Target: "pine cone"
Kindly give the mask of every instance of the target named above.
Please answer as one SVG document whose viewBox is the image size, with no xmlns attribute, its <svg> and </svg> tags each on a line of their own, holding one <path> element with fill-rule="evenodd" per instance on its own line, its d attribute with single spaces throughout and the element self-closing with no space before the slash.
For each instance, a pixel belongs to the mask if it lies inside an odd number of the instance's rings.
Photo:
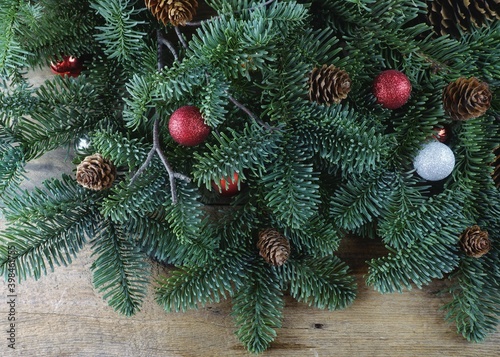
<svg viewBox="0 0 500 357">
<path fill-rule="evenodd" d="M 427 18 L 429 23 L 438 35 L 450 35 L 457 38 L 461 36 L 459 29 L 466 31 L 470 30 L 472 26 L 477 27 L 481 27 L 496 19 L 500 20 L 500 0 L 433 0 L 428 2 L 428 9 Z"/>
<path fill-rule="evenodd" d="M 492 165 L 494 168 L 492 175 L 494 181 L 497 187 L 500 188 L 500 146 L 498 146 L 494 151 L 495 156 L 495 160 L 493 161 Z"/>
<path fill-rule="evenodd" d="M 165 25 L 169 22 L 174 26 L 183 25 L 192 20 L 196 13 L 198 5 L 197 0 L 145 0 L 145 5 L 157 19 Z"/>
<path fill-rule="evenodd" d="M 321 68 L 315 67 L 311 72 L 309 78 L 309 100 L 321 104 L 331 105 L 333 103 L 340 103 L 340 101 L 346 98 L 351 88 L 351 81 L 347 72 L 332 65 L 328 66 L 324 64 Z"/>
<path fill-rule="evenodd" d="M 288 258 L 291 250 L 289 240 L 276 230 L 272 228 L 268 228 L 259 232 L 259 238 L 257 244 L 260 254 L 264 259 L 265 261 L 274 266 L 280 266 L 284 264 Z"/>
<path fill-rule="evenodd" d="M 475 225 L 467 228 L 460 236 L 460 244 L 462 249 L 466 255 L 471 257 L 478 258 L 482 256 L 488 252 L 491 247 L 491 243 L 487 231 L 482 231 L 479 226 Z"/>
<path fill-rule="evenodd" d="M 99 153 L 86 157 L 77 167 L 76 177 L 77 181 L 81 186 L 94 190 L 102 190 L 111 187 L 116 175 L 116 168 L 110 161 L 104 158 Z"/>
<path fill-rule="evenodd" d="M 448 84 L 443 93 L 443 105 L 446 112 L 453 120 L 466 120 L 482 116 L 489 109 L 492 96 L 487 83 L 479 81 L 476 77 L 472 77 L 468 79 L 464 77 L 460 77 L 455 81 Z"/>
</svg>

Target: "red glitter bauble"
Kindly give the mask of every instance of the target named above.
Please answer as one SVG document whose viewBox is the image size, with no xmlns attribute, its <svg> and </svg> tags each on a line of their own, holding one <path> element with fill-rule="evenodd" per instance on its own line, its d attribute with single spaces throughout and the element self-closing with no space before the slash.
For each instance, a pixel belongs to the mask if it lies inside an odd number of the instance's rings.
<svg viewBox="0 0 500 357">
<path fill-rule="evenodd" d="M 196 106 L 183 106 L 175 111 L 171 116 L 168 124 L 169 132 L 173 139 L 178 143 L 185 146 L 195 146 L 203 142 L 207 138 L 211 131 L 210 127 L 206 125 L 200 111 Z"/>
<path fill-rule="evenodd" d="M 238 173 L 235 172 L 232 179 L 228 177 L 226 178 L 221 179 L 219 183 L 220 187 L 220 189 L 214 181 L 211 185 L 223 196 L 224 196 L 228 197 L 233 196 L 239 192 L 240 190 L 238 186 L 239 186 L 239 177 Z"/>
<path fill-rule="evenodd" d="M 437 140 L 442 143 L 445 143 L 447 140 L 449 135 L 449 131 L 447 127 L 436 127 L 432 129 L 437 132 L 436 133 L 436 134 L 432 136 Z"/>
<path fill-rule="evenodd" d="M 404 105 L 408 100 L 410 96 L 412 87 L 408 77 L 403 73 L 396 70 L 386 70 L 379 74 L 375 79 L 373 85 L 373 93 L 376 98 L 378 103 L 384 107 L 390 109 L 396 109 Z"/>
<path fill-rule="evenodd" d="M 55 63 L 51 63 L 50 67 L 52 72 L 59 75 L 64 76 L 66 75 L 72 77 L 78 77 L 83 69 L 83 65 L 82 61 L 78 58 L 73 56 L 63 56 L 62 60 Z"/>
</svg>

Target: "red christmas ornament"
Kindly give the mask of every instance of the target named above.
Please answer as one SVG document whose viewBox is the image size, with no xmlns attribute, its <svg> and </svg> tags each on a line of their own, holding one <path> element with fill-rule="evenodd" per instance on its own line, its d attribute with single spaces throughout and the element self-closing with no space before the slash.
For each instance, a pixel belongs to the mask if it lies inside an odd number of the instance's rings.
<svg viewBox="0 0 500 357">
<path fill-rule="evenodd" d="M 169 132 L 173 139 L 178 143 L 185 146 L 195 146 L 203 142 L 207 138 L 211 131 L 210 127 L 206 125 L 199 109 L 194 106 L 183 106 L 175 111 L 171 116 L 168 124 Z"/>
<path fill-rule="evenodd" d="M 380 73 L 375 79 L 373 85 L 373 93 L 376 98 L 378 103 L 384 107 L 390 109 L 396 109 L 404 105 L 408 100 L 410 96 L 412 87 L 408 77 L 403 73 L 396 70 L 387 70 Z"/>
<path fill-rule="evenodd" d="M 444 143 L 447 141 L 449 135 L 448 130 L 448 128 L 444 127 L 436 127 L 432 129 L 437 132 L 433 135 L 433 139 L 434 138 L 439 141 L 439 142 Z"/>
<path fill-rule="evenodd" d="M 63 56 L 62 60 L 55 63 L 52 62 L 50 66 L 51 70 L 54 74 L 58 74 L 62 76 L 66 75 L 72 77 L 78 77 L 83 69 L 83 64 L 81 60 L 76 57 L 72 56 Z"/>
<path fill-rule="evenodd" d="M 229 177 L 221 179 L 219 182 L 220 186 L 220 190 L 219 188 L 214 181 L 212 184 L 212 187 L 216 190 L 223 196 L 229 197 L 233 196 L 239 192 L 240 190 L 238 186 L 239 179 L 239 175 L 235 172 L 232 179 L 229 178 Z"/>
</svg>

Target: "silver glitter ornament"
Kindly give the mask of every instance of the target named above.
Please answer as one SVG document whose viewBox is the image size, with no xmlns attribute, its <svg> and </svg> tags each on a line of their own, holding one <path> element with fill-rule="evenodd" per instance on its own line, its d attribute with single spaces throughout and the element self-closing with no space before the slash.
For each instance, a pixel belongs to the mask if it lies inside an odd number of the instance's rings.
<svg viewBox="0 0 500 357">
<path fill-rule="evenodd" d="M 432 181 L 438 181 L 443 179 L 450 175 L 454 168 L 455 164 L 455 156 L 451 149 L 446 145 L 437 141 L 433 141 L 423 145 L 421 149 L 413 161 L 414 168 L 415 168 L 418 175 L 427 180 Z"/>
<path fill-rule="evenodd" d="M 74 144 L 76 153 L 82 155 L 88 155 L 88 151 L 91 145 L 91 141 L 90 137 L 86 134 L 84 134 L 84 135 L 76 139 Z"/>
</svg>

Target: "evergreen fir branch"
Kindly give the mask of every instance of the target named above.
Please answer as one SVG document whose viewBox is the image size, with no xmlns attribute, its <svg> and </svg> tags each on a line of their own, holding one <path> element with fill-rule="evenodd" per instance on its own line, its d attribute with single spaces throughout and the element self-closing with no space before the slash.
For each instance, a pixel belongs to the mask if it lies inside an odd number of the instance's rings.
<svg viewBox="0 0 500 357">
<path fill-rule="evenodd" d="M 480 206 L 481 218 L 478 222 L 480 226 L 488 227 L 489 230 L 493 232 L 500 232 L 500 190 L 493 188 L 489 188 L 480 193 L 483 198 L 482 202 Z"/>
<path fill-rule="evenodd" d="M 241 76 L 250 79 L 250 71 L 262 70 L 265 64 L 273 60 L 273 46 L 268 45 L 274 40 L 284 38 L 301 26 L 307 17 L 307 12 L 303 6 L 294 2 L 276 2 L 268 7 L 257 7 L 241 20 L 237 19 L 232 16 L 222 16 L 202 23 L 202 27 L 198 31 L 198 36 L 193 37 L 190 43 L 190 48 L 187 53 L 187 57 L 197 57 L 209 62 L 224 72 L 226 78 L 237 78 Z"/>
<path fill-rule="evenodd" d="M 465 34 L 460 40 L 460 46 L 468 48 L 472 58 L 471 61 L 477 69 L 474 74 L 479 78 L 493 85 L 498 86 L 500 83 L 500 66 L 495 59 L 500 50 L 500 22 L 496 21 L 487 26 L 472 31 L 468 34 Z"/>
<path fill-rule="evenodd" d="M 409 101 L 406 105 L 404 113 L 397 113 L 391 120 L 393 124 L 396 138 L 398 143 L 391 161 L 395 162 L 395 166 L 407 165 L 415 158 L 423 143 L 432 138 L 435 133 L 434 128 L 438 126 L 443 121 L 444 113 L 442 106 L 442 97 L 434 95 L 438 90 L 444 86 L 442 82 L 435 85 L 428 83 L 429 88 L 425 88 L 412 98 Z"/>
<path fill-rule="evenodd" d="M 246 249 L 238 248 L 240 249 L 229 250 L 225 252 L 221 252 L 219 256 L 203 265 L 198 266 L 184 267 L 172 272 L 170 276 L 159 281 L 159 285 L 156 290 L 156 301 L 168 312 L 173 311 L 178 312 L 196 308 L 200 305 L 203 306 L 208 303 L 217 302 L 228 297 L 233 295 L 236 290 L 243 285 L 244 279 L 250 266 L 249 261 L 249 254 Z"/>
<path fill-rule="evenodd" d="M 468 122 L 456 128 L 454 134 L 460 139 L 454 146 L 455 159 L 456 161 L 454 170 L 452 174 L 454 181 L 450 183 L 449 188 L 468 192 L 467 200 L 468 204 L 464 209 L 464 213 L 472 220 L 476 220 L 481 214 L 481 210 L 483 193 L 493 188 L 494 183 L 490 176 L 493 169 L 490 163 L 494 160 L 493 150 L 498 144 L 497 132 L 498 126 L 490 116 L 484 116 L 472 122 Z M 481 136 L 484 140 L 476 140 Z"/>
<path fill-rule="evenodd" d="M 88 1 L 74 0 L 38 0 L 38 5 L 41 9 L 35 9 L 34 15 L 37 21 L 27 21 L 17 28 L 17 38 L 19 42 L 25 44 L 26 50 L 33 54 L 26 61 L 30 66 L 45 65 L 52 59 L 57 58 L 62 55 L 71 55 L 79 57 L 83 54 L 90 54 L 99 52 L 98 45 L 94 39 L 94 35 L 95 31 L 94 27 L 97 23 L 95 12 L 90 9 Z"/>
<path fill-rule="evenodd" d="M 93 239 L 92 244 L 93 253 L 92 256 L 96 258 L 91 267 L 93 274 L 93 283 L 95 287 L 99 292 L 104 293 L 103 297 L 114 310 L 127 316 L 135 314 L 139 309 L 145 297 L 150 274 L 150 267 L 145 261 L 144 256 L 131 241 L 127 237 L 123 235 L 121 228 L 108 221 L 104 221 L 98 235 Z"/>
<path fill-rule="evenodd" d="M 144 45 L 143 37 L 147 34 L 136 29 L 145 24 L 145 22 L 136 20 L 132 18 L 138 11 L 131 7 L 131 2 L 123 0 L 95 0 L 91 2 L 90 7 L 98 12 L 105 19 L 105 26 L 97 26 L 96 29 L 100 31 L 94 38 L 105 46 L 104 53 L 111 59 L 116 58 L 120 63 L 125 64 L 128 62 L 135 62 L 138 53 L 140 53 Z"/>
<path fill-rule="evenodd" d="M 18 71 L 27 58 L 30 53 L 21 47 L 21 43 L 16 36 L 16 30 L 19 21 L 21 9 L 24 2 L 19 0 L 5 0 L 0 3 L 0 77 L 5 78 L 12 77 L 14 73 Z"/>
<path fill-rule="evenodd" d="M 142 125 L 146 122 L 148 122 L 148 114 L 153 107 L 152 100 L 152 96 L 156 89 L 156 83 L 151 78 L 151 74 L 140 75 L 135 74 L 126 85 L 126 88 L 129 96 L 124 98 L 124 101 L 126 105 L 123 112 L 123 118 L 127 126 L 133 130 L 137 130 Z"/>
<path fill-rule="evenodd" d="M 276 160 L 268 166 L 267 172 L 262 177 L 264 198 L 268 207 L 271 211 L 273 216 L 287 226 L 293 229 L 297 229 L 304 225 L 316 212 L 320 202 L 319 197 L 318 173 L 314 171 L 312 163 L 308 162 L 309 157 L 304 149 L 295 145 L 296 138 L 292 137 L 282 153 L 278 155 Z"/>
<path fill-rule="evenodd" d="M 475 224 L 466 214 L 465 209 L 468 204 L 467 199 L 467 194 L 459 191 L 453 192 L 449 191 L 427 200 L 414 214 L 409 216 L 408 222 L 399 222 L 405 224 L 405 234 L 412 238 L 413 242 L 403 249 L 393 250 L 385 257 L 374 259 L 368 262 L 369 268 L 366 283 L 382 293 L 401 292 L 405 289 L 411 290 L 412 282 L 419 288 L 427 284 L 434 278 L 442 278 L 443 274 L 451 272 L 458 264 L 459 260 L 457 253 L 458 236 L 465 226 Z M 446 217 L 446 224 L 443 224 L 443 217 Z"/>
<path fill-rule="evenodd" d="M 289 282 L 290 286 L 290 295 L 299 301 L 321 309 L 335 310 L 344 308 L 351 304 L 355 297 L 356 293 L 356 285 L 354 277 L 348 274 L 348 267 L 338 257 L 332 256 L 324 257 L 309 257 L 298 260 L 290 259 L 279 269 L 283 280 Z"/>
<path fill-rule="evenodd" d="M 78 210 L 81 202 L 94 203 L 100 201 L 100 193 L 84 189 L 69 175 L 63 174 L 60 180 L 56 179 L 47 180 L 43 182 L 41 187 L 36 187 L 31 191 L 12 191 L 3 201 L 2 212 L 6 220 L 10 223 L 26 224 L 44 220 L 48 217 L 53 218 L 68 211 Z"/>
<path fill-rule="evenodd" d="M 472 61 L 470 61 L 471 49 L 468 44 L 462 44 L 448 37 L 441 36 L 434 38 L 432 33 L 418 43 L 420 50 L 416 53 L 419 56 L 430 64 L 430 69 L 440 75 L 444 77 L 447 82 L 450 82 L 456 79 L 454 73 L 460 73 L 465 76 L 477 70 L 476 64 Z"/>
<path fill-rule="evenodd" d="M 253 5 L 256 1 L 252 0 L 231 0 L 227 1 L 215 0 L 207 0 L 206 3 L 220 14 L 237 14 L 246 11 L 251 11 L 257 7 L 266 6 L 270 4 L 276 0 L 258 1 L 257 0 L 257 4 Z"/>
<path fill-rule="evenodd" d="M 372 173 L 348 182 L 341 186 L 333 195 L 330 208 L 330 215 L 334 220 L 339 228 L 350 230 L 355 229 L 379 216 L 387 208 L 391 201 L 393 193 L 392 186 L 396 175 L 392 172 L 385 172 L 383 173 Z"/>
<path fill-rule="evenodd" d="M 227 91 L 229 87 L 224 78 L 219 74 L 214 73 L 207 77 L 206 84 L 202 87 L 199 95 L 201 99 L 201 102 L 199 108 L 204 120 L 206 124 L 212 128 L 215 128 L 224 122 L 228 110 L 224 107 L 227 105 Z"/>
<path fill-rule="evenodd" d="M 0 143 L 0 198 L 7 191 L 17 188 L 20 183 L 25 179 L 24 173 L 26 172 L 24 168 L 25 164 L 24 155 L 22 151 L 19 147 L 14 147 Z"/>
<path fill-rule="evenodd" d="M 269 4 L 269 6 L 256 6 L 249 12 L 250 18 L 257 18 L 262 17 L 274 23 L 277 27 L 278 31 L 282 31 L 283 36 L 287 36 L 296 31 L 296 29 L 303 27 L 307 20 L 309 20 L 309 15 L 306 6 L 293 0 L 289 1 L 275 1 Z M 241 13 L 245 15 L 245 12 Z"/>
<path fill-rule="evenodd" d="M 484 189 L 492 187 L 491 173 L 493 169 L 490 163 L 494 161 L 493 149 L 498 145 L 498 139 L 497 134 L 498 126 L 492 117 L 485 115 L 472 122 L 467 122 L 455 129 L 454 133 L 460 139 L 456 144 L 454 148 L 456 163 L 453 175 L 458 183 L 462 183 L 466 182 L 471 190 L 478 194 Z M 484 138 L 483 140 L 477 140 L 478 136 Z M 474 197 L 470 198 L 475 201 Z"/>
<path fill-rule="evenodd" d="M 36 26 L 38 22 L 42 20 L 44 8 L 39 2 L 35 3 L 27 2 L 22 2 L 19 10 L 19 14 L 17 30 L 22 32 L 21 28 L 24 27 L 32 28 Z"/>
<path fill-rule="evenodd" d="M 481 259 L 469 258 L 464 258 L 461 262 L 457 271 L 453 273 L 450 277 L 454 284 L 448 289 L 452 296 L 452 300 L 442 307 L 447 311 L 446 320 L 455 323 L 459 334 L 461 334 L 469 341 L 479 342 L 484 340 L 488 333 L 494 332 L 500 321 L 500 298 L 498 294 L 500 287 L 500 273 L 496 266 L 499 258 L 498 251 L 492 251 L 490 256 Z"/>
<path fill-rule="evenodd" d="M 259 86 L 262 90 L 262 102 L 263 116 L 269 117 L 271 122 L 289 122 L 293 120 L 303 120 L 310 115 L 306 100 L 308 91 L 308 75 L 313 68 L 312 64 L 304 61 L 302 51 L 292 45 L 295 45 L 300 48 L 297 40 L 297 44 L 290 44 L 291 48 L 286 48 L 275 54 L 281 56 L 280 60 L 269 64 L 263 72 L 263 77 Z"/>
<path fill-rule="evenodd" d="M 68 143 L 81 133 L 94 127 L 97 123 L 106 119 L 102 117 L 101 109 L 107 106 L 103 102 L 101 107 L 97 103 L 101 103 L 100 94 L 94 87 L 82 78 L 75 79 L 57 76 L 51 81 L 46 82 L 35 91 L 38 98 L 38 104 L 31 114 L 31 118 L 24 118 L 18 127 L 22 135 L 22 142 L 26 152 L 27 159 L 32 160 L 46 152 Z"/>
<path fill-rule="evenodd" d="M 147 153 L 147 145 L 139 138 L 135 138 L 131 139 L 122 135 L 121 133 L 115 133 L 103 130 L 100 130 L 92 133 L 91 138 L 92 147 L 103 156 L 107 158 L 117 166 L 126 166 L 130 170 L 131 170 L 137 167 L 146 159 Z"/>
<path fill-rule="evenodd" d="M 338 67 L 343 67 L 346 65 L 342 62 L 349 62 L 345 59 L 341 59 L 340 56 L 342 49 L 339 45 L 339 40 L 335 35 L 331 28 L 326 27 L 326 28 L 319 30 L 306 30 L 303 35 L 299 37 L 296 45 L 302 56 L 304 62 L 309 62 L 314 65 L 334 64 Z"/>
<path fill-rule="evenodd" d="M 420 239 L 422 232 L 421 215 L 416 213 L 421 206 L 425 204 L 425 198 L 422 191 L 428 187 L 417 187 L 415 178 L 404 173 L 395 179 L 393 187 L 393 192 L 389 206 L 386 209 L 386 213 L 379 218 L 377 233 L 382 240 L 386 245 L 395 249 L 402 249 L 407 247 L 413 243 L 416 239 Z"/>
<path fill-rule="evenodd" d="M 18 133 L 17 126 L 24 116 L 29 115 L 36 107 L 38 103 L 38 99 L 34 96 L 32 88 L 26 83 L 22 83 L 18 85 L 6 84 L 4 82 L 5 88 L 0 88 L 0 127 L 2 131 L 2 139 L 6 136 L 10 137 L 10 142 L 17 142 L 21 140 L 17 137 Z"/>
<path fill-rule="evenodd" d="M 321 2 L 329 9 L 335 11 L 336 18 L 339 18 L 346 22 L 363 25 L 372 30 L 388 28 L 400 28 L 406 23 L 415 18 L 419 12 L 423 12 L 427 10 L 427 5 L 425 1 L 390 0 L 386 1 L 366 0 L 351 0 L 345 1 L 329 0 L 325 0 Z"/>
<path fill-rule="evenodd" d="M 236 291 L 232 300 L 232 314 L 239 328 L 236 332 L 236 334 L 247 350 L 253 353 L 260 353 L 266 350 L 277 335 L 275 328 L 280 328 L 282 324 L 282 312 L 284 305 L 282 289 L 280 278 L 272 268 L 260 261 L 260 264 L 256 264 L 240 289 Z"/>
<path fill-rule="evenodd" d="M 203 213 L 201 209 L 202 205 L 200 201 L 200 195 L 198 191 L 198 188 L 191 184 L 180 180 L 178 186 L 178 203 L 176 204 L 169 200 L 165 200 L 164 205 L 167 214 L 166 218 L 173 232 L 182 243 L 190 242 L 199 238 L 201 234 L 201 229 L 203 225 Z"/>
<path fill-rule="evenodd" d="M 258 213 L 255 202 L 251 201 L 241 205 L 233 205 L 210 210 L 207 230 L 214 233 L 212 240 L 219 243 L 219 248 L 224 250 L 227 249 L 233 249 L 244 246 L 248 246 L 254 243 L 253 232 L 263 223 Z"/>
<path fill-rule="evenodd" d="M 256 172 L 260 172 L 265 169 L 264 164 L 269 161 L 278 154 L 278 148 L 283 134 L 277 130 L 269 131 L 255 124 L 251 125 L 245 124 L 244 128 L 241 133 L 229 128 L 230 137 L 223 132 L 216 136 L 219 146 L 206 144 L 208 150 L 203 155 L 196 152 L 194 154 L 195 163 L 193 169 L 193 177 L 199 186 L 204 184 L 209 190 L 212 182 L 219 182 L 222 177 L 232 177 L 235 171 L 238 173 L 241 181 L 245 181 L 244 169 L 249 169 Z"/>
<path fill-rule="evenodd" d="M 216 242 L 211 234 L 204 234 L 193 239 L 188 243 L 182 243 L 172 231 L 166 219 L 166 212 L 161 209 L 157 211 L 142 217 L 136 217 L 125 222 L 124 232 L 134 240 L 136 245 L 149 256 L 161 262 L 166 264 L 190 266 L 197 266 L 205 264 L 214 259 L 215 255 Z"/>
<path fill-rule="evenodd" d="M 24 280 L 29 276 L 39 279 L 42 274 L 47 274 L 47 264 L 50 270 L 54 270 L 54 265 L 68 265 L 76 255 L 89 237 L 94 236 L 96 228 L 97 212 L 94 205 L 96 194 L 87 192 L 76 184 L 76 182 L 64 175 L 61 181 L 57 180 L 45 181 L 43 189 L 36 188 L 34 192 L 15 193 L 3 201 L 6 205 L 4 212 L 9 224 L 0 235 L 1 256 L 0 261 L 0 271 L 5 273 L 8 264 L 7 247 L 14 246 L 16 251 L 14 258 L 15 265 L 19 280 Z"/>
<path fill-rule="evenodd" d="M 146 73 L 151 67 L 151 50 L 145 47 L 144 50 L 136 55 L 140 60 L 140 66 L 132 67 L 137 64 L 131 61 L 126 65 L 119 63 L 116 58 L 111 60 L 100 54 L 94 54 L 90 62 L 85 64 L 85 69 L 84 73 L 86 77 L 85 81 L 94 87 L 99 93 L 99 100 L 106 105 L 100 108 L 103 117 L 116 117 L 120 118 L 118 122 L 121 128 L 122 122 L 124 100 L 126 97 L 126 91 L 125 86 L 129 79 L 135 74 L 141 74 Z M 118 129 L 115 123 L 115 130 Z"/>
<path fill-rule="evenodd" d="M 386 159 L 390 154 L 395 142 L 394 137 L 390 135 L 384 135 L 380 133 L 381 128 L 376 125 L 376 119 L 372 117 L 361 117 L 356 114 L 353 109 L 346 106 L 339 105 L 320 111 L 313 111 L 308 122 L 299 122 L 295 123 L 297 135 L 305 146 L 336 167 L 340 168 L 344 173 L 359 174 L 387 165 Z"/>
<path fill-rule="evenodd" d="M 296 252 L 301 255 L 312 255 L 320 257 L 329 256 L 333 254 L 339 247 L 342 236 L 337 230 L 331 221 L 317 214 L 302 226 L 297 229 L 285 228 L 285 236 L 289 238 Z"/>
<path fill-rule="evenodd" d="M 164 176 L 158 175 L 158 171 L 156 170 L 142 177 L 133 185 L 129 185 L 127 181 L 122 181 L 118 184 L 113 186 L 108 196 L 103 199 L 100 211 L 103 216 L 114 222 L 123 224 L 132 219 L 136 219 L 156 210 L 163 205 L 165 201 L 170 201 L 166 189 L 166 181 Z"/>
<path fill-rule="evenodd" d="M 453 245 L 443 243 L 443 240 L 450 240 L 450 236 L 456 236 L 456 232 L 450 232 L 446 231 L 427 235 L 426 239 L 400 250 L 391 252 L 387 257 L 376 259 L 372 259 L 369 263 L 369 270 L 368 277 L 366 281 L 367 285 L 373 285 L 376 290 L 382 293 L 402 292 L 404 289 L 411 290 L 413 283 L 419 288 L 430 283 L 432 279 L 438 278 L 439 279 L 443 278 L 443 274 L 451 272 L 457 266 L 458 260 Z"/>
<path fill-rule="evenodd" d="M 165 68 L 154 77 L 155 83 L 154 99 L 168 102 L 181 100 L 186 96 L 195 94 L 196 90 L 206 85 L 207 77 L 207 73 L 211 73 L 210 69 L 207 65 L 205 59 L 201 61 L 194 59 L 189 59 L 185 58 L 182 63 L 176 62 L 169 68 Z"/>
</svg>

